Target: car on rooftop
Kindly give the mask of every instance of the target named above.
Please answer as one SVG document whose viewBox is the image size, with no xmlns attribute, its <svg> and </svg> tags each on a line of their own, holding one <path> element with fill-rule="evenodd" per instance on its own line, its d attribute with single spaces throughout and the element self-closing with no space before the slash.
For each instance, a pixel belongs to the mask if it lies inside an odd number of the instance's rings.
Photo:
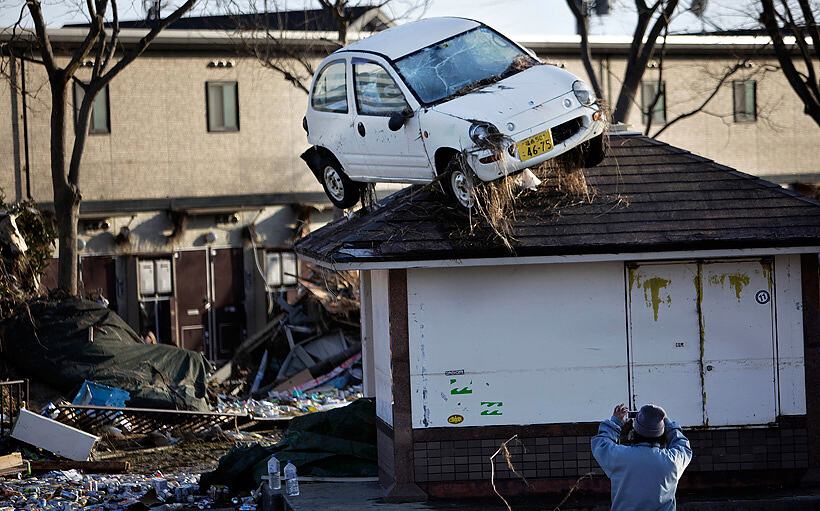
<svg viewBox="0 0 820 511">
<path fill-rule="evenodd" d="M 380 182 L 422 184 L 438 180 L 446 193 L 463 208 L 473 207 L 473 187 L 531 168 L 574 149 L 580 157 L 582 166 L 596 166 L 604 157 L 603 131 L 605 123 L 601 107 L 589 85 L 568 71 L 539 61 L 534 53 L 480 22 L 462 18 L 434 17 L 394 27 L 339 49 L 321 61 L 314 76 L 303 126 L 311 147 L 301 156 L 323 186 L 332 204 L 345 209 L 356 205 L 366 183 Z"/>
</svg>

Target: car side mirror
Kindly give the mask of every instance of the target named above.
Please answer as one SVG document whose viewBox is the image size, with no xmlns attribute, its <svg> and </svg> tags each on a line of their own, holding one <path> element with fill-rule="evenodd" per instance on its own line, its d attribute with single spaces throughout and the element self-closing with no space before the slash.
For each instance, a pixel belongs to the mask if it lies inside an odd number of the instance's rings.
<svg viewBox="0 0 820 511">
<path fill-rule="evenodd" d="M 397 131 L 402 128 L 408 119 L 413 117 L 414 113 L 408 108 L 403 109 L 405 110 L 393 112 L 389 117 L 388 126 L 391 131 Z"/>
</svg>

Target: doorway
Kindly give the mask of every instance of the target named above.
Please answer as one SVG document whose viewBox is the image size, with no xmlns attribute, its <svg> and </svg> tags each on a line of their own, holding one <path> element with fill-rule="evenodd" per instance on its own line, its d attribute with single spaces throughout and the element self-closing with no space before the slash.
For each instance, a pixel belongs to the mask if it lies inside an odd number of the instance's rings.
<svg viewBox="0 0 820 511">
<path fill-rule="evenodd" d="M 228 359 L 245 336 L 244 288 L 243 281 L 244 270 L 242 248 L 215 249 L 215 248 L 179 251 L 174 254 L 177 288 L 177 311 L 178 337 L 183 348 L 204 353 L 209 360 L 216 361 Z"/>
</svg>

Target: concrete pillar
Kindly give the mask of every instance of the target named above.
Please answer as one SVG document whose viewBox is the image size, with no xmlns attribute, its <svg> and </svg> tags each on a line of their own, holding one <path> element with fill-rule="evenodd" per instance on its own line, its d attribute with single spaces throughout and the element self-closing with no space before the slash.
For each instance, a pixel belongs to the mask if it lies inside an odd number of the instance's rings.
<svg viewBox="0 0 820 511">
<path fill-rule="evenodd" d="M 415 484 L 410 377 L 407 278 L 406 270 L 389 270 L 389 299 L 391 363 L 393 406 L 393 431 L 392 452 L 394 464 L 393 484 L 386 489 L 385 500 L 391 502 L 413 502 L 426 500 L 427 494 Z"/>
</svg>

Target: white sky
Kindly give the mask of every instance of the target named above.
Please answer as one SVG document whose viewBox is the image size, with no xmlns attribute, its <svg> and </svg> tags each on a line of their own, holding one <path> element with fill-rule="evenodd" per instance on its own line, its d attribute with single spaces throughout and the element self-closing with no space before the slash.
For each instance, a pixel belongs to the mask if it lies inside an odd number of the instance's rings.
<svg viewBox="0 0 820 511">
<path fill-rule="evenodd" d="M 564 0 L 430 0 L 430 6 L 424 16 L 463 16 L 481 21 L 517 39 L 526 40 L 528 36 L 567 35 L 576 33 L 574 21 Z M 630 34 L 634 17 L 634 2 L 630 0 L 612 0 L 612 13 L 604 17 L 593 17 L 591 25 L 592 32 L 596 34 L 621 35 Z M 721 28 L 733 28 L 749 24 L 748 6 L 753 0 L 712 0 L 708 2 L 707 18 Z M 82 8 L 85 4 L 85 0 L 42 0 L 47 23 L 56 28 L 67 23 L 83 21 Z M 20 0 L 0 0 L 0 26 L 9 27 L 17 21 L 24 2 Z M 697 31 L 714 28 L 701 22 L 689 12 L 678 17 L 673 24 L 673 31 Z M 120 0 L 120 19 L 135 19 L 143 17 L 142 0 Z M 268 4 L 287 9 L 300 9 L 313 4 L 312 0 L 267 0 Z M 219 14 L 221 0 L 201 0 L 195 9 L 198 14 Z M 393 0 L 396 12 L 404 12 L 411 0 Z M 170 7 L 177 4 L 182 0 L 169 0 Z M 235 0 L 235 5 L 243 5 L 243 0 Z M 681 4 L 688 5 L 691 0 L 682 0 Z M 422 13 L 414 12 L 411 17 L 417 17 Z"/>
</svg>

